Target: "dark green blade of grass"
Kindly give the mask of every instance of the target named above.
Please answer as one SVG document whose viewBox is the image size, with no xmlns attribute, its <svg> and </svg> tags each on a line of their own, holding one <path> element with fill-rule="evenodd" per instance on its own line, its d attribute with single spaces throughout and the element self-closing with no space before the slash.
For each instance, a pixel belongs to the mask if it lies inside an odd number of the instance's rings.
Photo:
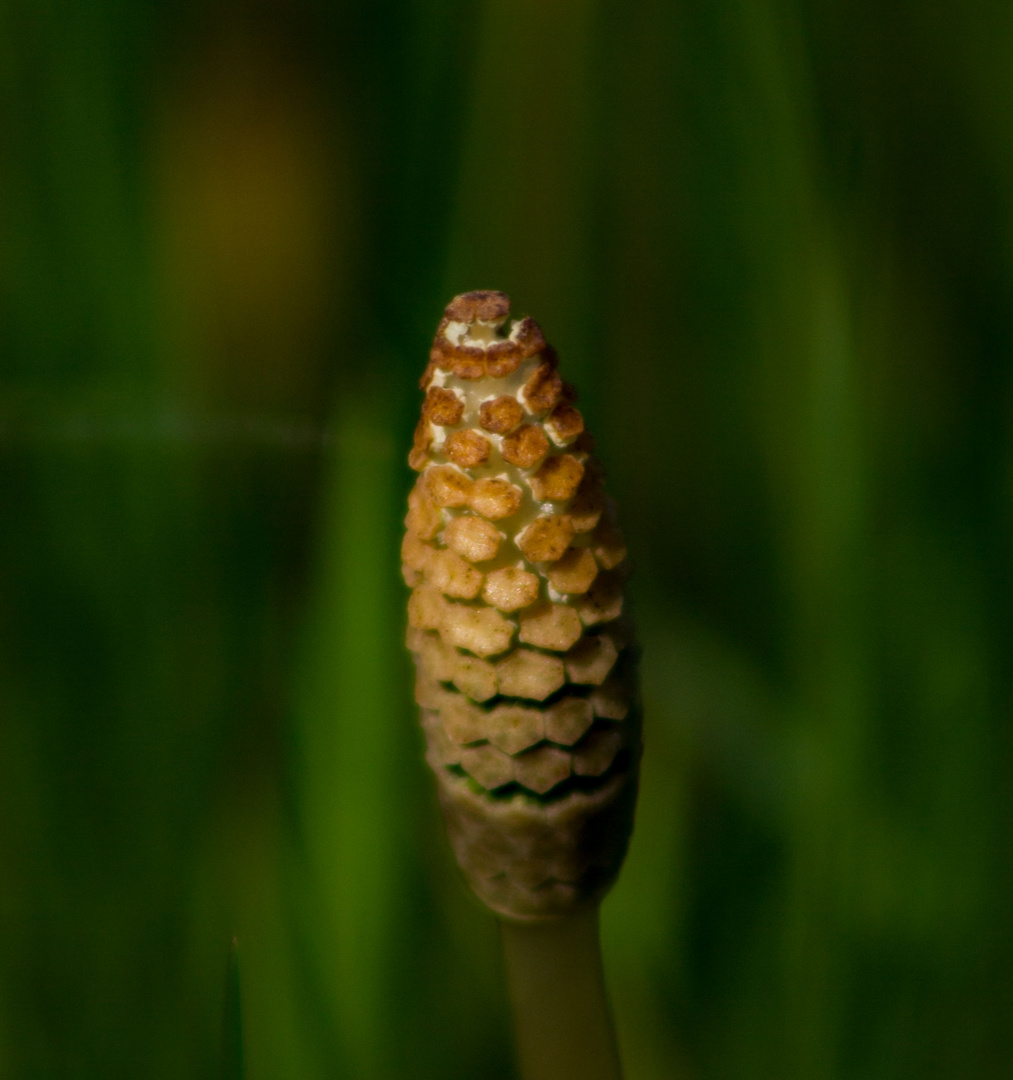
<svg viewBox="0 0 1013 1080">
<path fill-rule="evenodd" d="M 244 1080 L 245 1076 L 243 1040 L 243 1022 L 238 943 L 234 938 L 229 949 L 224 999 L 223 1020 L 223 1061 L 222 1076 L 223 1080 Z"/>
</svg>

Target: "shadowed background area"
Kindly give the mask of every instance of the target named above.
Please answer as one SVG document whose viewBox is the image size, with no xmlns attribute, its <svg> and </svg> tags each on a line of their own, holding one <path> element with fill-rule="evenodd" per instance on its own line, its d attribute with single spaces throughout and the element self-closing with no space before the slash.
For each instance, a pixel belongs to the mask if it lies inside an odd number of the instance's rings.
<svg viewBox="0 0 1013 1080">
<path fill-rule="evenodd" d="M 503 1079 L 514 1074 L 496 927 L 462 886 L 442 832 L 413 710 L 397 555 L 419 378 L 443 304 L 465 289 L 500 288 L 543 325 L 580 397 L 628 530 L 643 648 L 647 744 L 638 827 L 625 871 L 604 909 L 606 961 L 629 1080 L 998 1077 L 1013 1053 L 1010 838 L 1013 440 L 1013 15 L 1003 4 L 878 5 L 859 0 L 337 0 L 232 0 L 164 5 L 148 0 L 6 0 L 0 15 L 0 1073 L 2 1078 Z"/>
</svg>

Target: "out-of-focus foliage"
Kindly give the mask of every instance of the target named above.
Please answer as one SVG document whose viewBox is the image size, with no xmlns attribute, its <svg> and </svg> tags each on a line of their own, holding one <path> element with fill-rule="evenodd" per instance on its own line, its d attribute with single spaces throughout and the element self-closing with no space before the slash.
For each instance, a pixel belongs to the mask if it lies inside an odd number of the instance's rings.
<svg viewBox="0 0 1013 1080">
<path fill-rule="evenodd" d="M 763 0 L 363 0 L 157 4 L 150 0 L 6 0 L 0 15 L 0 1073 L 12 1078 L 505 1078 L 513 1073 L 495 925 L 466 895 L 447 852 L 414 725 L 396 560 L 416 383 L 442 303 L 464 288 L 501 288 L 543 323 L 576 382 L 629 528 L 644 652 L 647 747 L 638 827 L 624 875 L 604 910 L 607 963 L 630 1079 L 999 1077 L 1011 1058 L 1010 834 L 1013 442 L 1013 21 L 1008 6 Z"/>
</svg>

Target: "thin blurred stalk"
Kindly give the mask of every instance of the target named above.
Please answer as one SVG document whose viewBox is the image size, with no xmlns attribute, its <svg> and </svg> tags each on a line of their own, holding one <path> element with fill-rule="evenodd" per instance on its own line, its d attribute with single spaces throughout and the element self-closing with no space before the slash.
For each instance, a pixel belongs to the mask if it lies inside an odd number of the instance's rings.
<svg viewBox="0 0 1013 1080">
<path fill-rule="evenodd" d="M 447 296 L 478 287 L 507 291 L 525 311 L 538 311 L 540 321 L 551 330 L 575 382 L 586 385 L 587 358 L 593 347 L 591 309 L 596 169 L 593 36 L 600 0 L 489 0 L 482 5 L 473 86 L 462 148 L 444 291 Z"/>
<path fill-rule="evenodd" d="M 405 889 L 399 852 L 404 826 L 399 767 L 406 749 L 402 720 L 399 583 L 390 569 L 395 565 L 399 459 L 389 441 L 388 400 L 374 393 L 341 402 L 335 424 L 336 440 L 320 538 L 319 565 L 296 711 L 298 802 L 305 842 L 307 895 L 304 928 L 308 974 L 321 993 L 321 1004 L 335 1026 L 339 1042 L 336 1052 L 352 1075 L 367 1080 L 387 1074 L 392 1047 L 388 1043 L 389 960 L 395 955 Z"/>
<path fill-rule="evenodd" d="M 229 950 L 226 981 L 224 1008 L 223 1068 L 222 1073 L 223 1080 L 244 1080 L 245 1072 L 244 1063 L 242 1009 L 237 941 L 233 939 Z"/>
<path fill-rule="evenodd" d="M 834 1068 L 835 1044 L 843 1021 L 834 991 L 844 977 L 848 962 L 826 920 L 835 908 L 834 883 L 846 879 L 861 828 L 856 814 L 842 813 L 843 807 L 860 804 L 861 752 L 869 731 L 867 658 L 864 651 L 865 559 L 863 544 L 866 489 L 862 457 L 853 327 L 850 322 L 846 278 L 832 236 L 816 253 L 807 276 L 812 335 L 797 401 L 799 447 L 791 545 L 798 705 L 793 721 L 800 761 L 788 830 L 792 849 L 784 915 L 784 983 L 788 1007 L 798 1019 L 785 1050 L 801 1076 L 820 1076 Z"/>
</svg>

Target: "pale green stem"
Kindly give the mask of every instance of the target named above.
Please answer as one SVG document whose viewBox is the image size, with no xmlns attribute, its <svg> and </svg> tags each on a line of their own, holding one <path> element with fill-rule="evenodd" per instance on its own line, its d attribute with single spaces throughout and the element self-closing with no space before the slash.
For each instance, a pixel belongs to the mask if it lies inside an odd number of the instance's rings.
<svg viewBox="0 0 1013 1080">
<path fill-rule="evenodd" d="M 614 1027 L 605 992 L 599 937 L 598 906 L 578 915 L 553 922 L 531 924 L 501 921 L 507 976 L 513 1011 L 521 1080 L 621 1080 L 621 1069 Z"/>
</svg>

